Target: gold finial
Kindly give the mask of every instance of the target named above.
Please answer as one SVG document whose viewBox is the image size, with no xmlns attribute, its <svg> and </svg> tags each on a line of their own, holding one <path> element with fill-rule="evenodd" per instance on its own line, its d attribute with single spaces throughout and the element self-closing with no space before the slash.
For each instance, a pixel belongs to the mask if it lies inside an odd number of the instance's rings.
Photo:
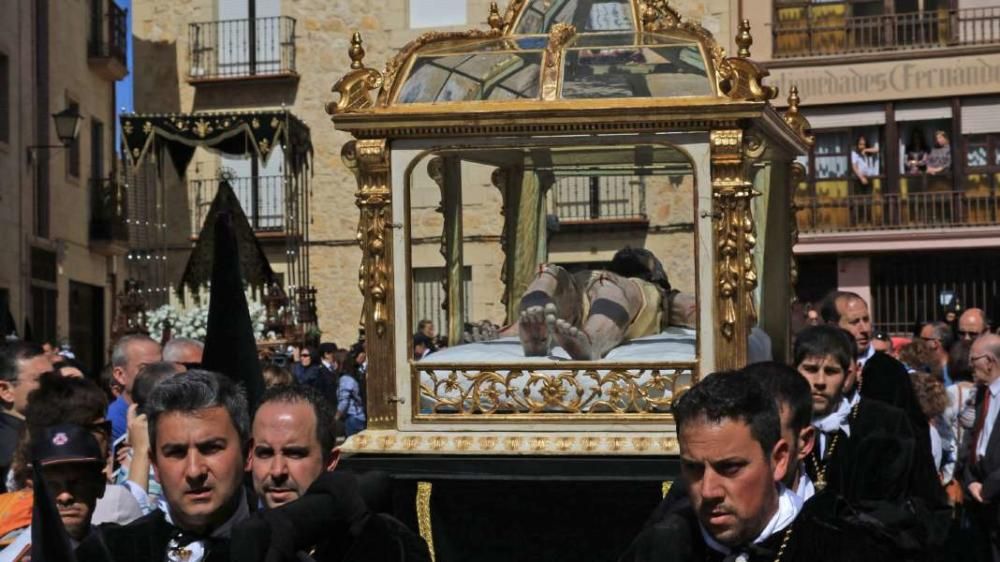
<svg viewBox="0 0 1000 562">
<path fill-rule="evenodd" d="M 502 30 L 503 22 L 502 16 L 501 18 L 496 1 L 490 3 L 489 14 L 487 22 L 492 30 L 498 31 Z"/>
<path fill-rule="evenodd" d="M 359 69 L 364 68 L 363 62 L 362 62 L 365 55 L 365 51 L 362 45 L 362 40 L 359 32 L 355 32 L 352 37 L 351 46 L 349 50 L 349 54 L 351 61 L 351 69 Z"/>
<path fill-rule="evenodd" d="M 657 14 L 655 9 L 651 3 L 647 2 L 642 4 L 641 11 L 641 16 L 644 27 L 649 26 L 657 19 Z"/>
<path fill-rule="evenodd" d="M 743 19 L 739 26 L 739 31 L 736 37 L 736 44 L 738 48 L 737 56 L 743 58 L 750 58 L 750 46 L 752 45 L 753 41 L 750 31 L 750 23 L 748 19 Z"/>
<path fill-rule="evenodd" d="M 799 109 L 800 102 L 800 98 L 798 94 L 798 90 L 796 85 L 792 85 L 790 88 L 790 92 L 788 98 L 789 113 L 798 113 Z"/>
</svg>

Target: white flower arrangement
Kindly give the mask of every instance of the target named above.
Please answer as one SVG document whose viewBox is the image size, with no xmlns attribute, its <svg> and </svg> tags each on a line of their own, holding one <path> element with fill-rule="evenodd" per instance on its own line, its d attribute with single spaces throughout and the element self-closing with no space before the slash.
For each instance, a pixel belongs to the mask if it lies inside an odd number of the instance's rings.
<svg viewBox="0 0 1000 562">
<path fill-rule="evenodd" d="M 203 302 L 198 305 L 181 308 L 168 304 L 151 311 L 147 314 L 147 324 L 151 337 L 157 340 L 162 340 L 164 330 L 168 320 L 171 330 L 171 337 L 183 337 L 204 340 L 206 336 L 209 310 L 209 299 L 203 298 Z M 263 334 L 266 311 L 262 304 L 254 300 L 248 293 L 247 298 L 250 317 L 253 327 L 255 338 L 261 338 Z"/>
</svg>

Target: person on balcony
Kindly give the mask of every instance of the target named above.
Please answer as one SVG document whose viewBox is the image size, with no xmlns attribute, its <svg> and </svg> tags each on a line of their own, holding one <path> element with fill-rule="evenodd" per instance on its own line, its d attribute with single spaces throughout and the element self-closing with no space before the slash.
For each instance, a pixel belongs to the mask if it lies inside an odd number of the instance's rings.
<svg viewBox="0 0 1000 562">
<path fill-rule="evenodd" d="M 870 187 L 869 177 L 879 175 L 879 148 L 876 142 L 875 146 L 868 147 L 866 136 L 862 135 L 857 138 L 855 149 L 851 155 L 851 162 L 853 171 L 859 183 L 863 186 Z"/>
<path fill-rule="evenodd" d="M 951 156 L 949 139 L 946 133 L 942 130 L 935 131 L 935 146 L 926 157 L 926 170 L 928 174 L 935 175 L 947 174 L 951 168 Z"/>
<path fill-rule="evenodd" d="M 872 218 L 872 190 L 871 179 L 880 174 L 879 157 L 879 149 L 877 145 L 869 147 L 865 136 L 861 135 L 857 139 L 855 147 L 851 154 L 851 165 L 856 181 L 854 189 L 851 216 L 854 222 L 866 224 L 870 223 Z"/>
</svg>

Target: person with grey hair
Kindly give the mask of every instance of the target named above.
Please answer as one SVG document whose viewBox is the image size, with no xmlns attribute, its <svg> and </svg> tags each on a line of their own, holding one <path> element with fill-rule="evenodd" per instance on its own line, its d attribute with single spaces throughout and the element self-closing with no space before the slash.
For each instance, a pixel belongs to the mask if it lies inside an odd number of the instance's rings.
<svg viewBox="0 0 1000 562">
<path fill-rule="evenodd" d="M 951 328 L 947 323 L 939 321 L 924 324 L 921 328 L 919 336 L 926 344 L 928 349 L 933 357 L 933 364 L 928 366 L 933 374 L 940 374 L 946 387 L 953 383 L 949 371 L 949 350 L 954 342 L 954 338 Z"/>
<path fill-rule="evenodd" d="M 113 380 L 123 388 L 123 392 L 108 408 L 107 417 L 112 421 L 112 441 L 117 441 L 127 432 L 127 413 L 129 405 L 133 404 L 132 391 L 135 377 L 144 366 L 160 361 L 162 356 L 160 346 L 157 342 L 148 336 L 141 334 L 135 334 L 122 337 L 113 346 L 111 362 Z"/>
<path fill-rule="evenodd" d="M 163 348 L 163 361 L 175 363 L 180 371 L 184 371 L 189 369 L 200 368 L 204 350 L 204 344 L 200 341 L 194 339 L 178 337 L 168 340 Z"/>
<path fill-rule="evenodd" d="M 149 456 L 159 478 L 168 507 L 167 511 L 154 511 L 126 526 L 108 525 L 82 543 L 77 553 L 79 559 L 125 562 L 180 560 L 188 562 L 212 562 L 229 560 L 229 536 L 234 526 L 249 517 L 249 508 L 242 486 L 249 436 L 249 414 L 244 390 L 222 374 L 192 369 L 182 376 L 168 377 L 154 387 L 146 404 L 150 450 Z"/>
</svg>

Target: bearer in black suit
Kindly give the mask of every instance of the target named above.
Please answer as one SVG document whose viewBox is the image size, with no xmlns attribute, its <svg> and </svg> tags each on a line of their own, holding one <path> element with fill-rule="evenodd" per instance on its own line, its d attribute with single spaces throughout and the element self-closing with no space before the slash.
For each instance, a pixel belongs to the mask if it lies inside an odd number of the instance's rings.
<svg viewBox="0 0 1000 562">
<path fill-rule="evenodd" d="M 974 376 L 979 388 L 976 399 L 976 420 L 972 431 L 966 433 L 963 449 L 963 481 L 972 500 L 970 510 L 976 515 L 981 528 L 989 537 L 992 558 L 995 562 L 1000 561 L 1000 433 L 997 429 L 998 411 L 1000 411 L 1000 336 L 988 334 L 979 337 L 974 343 L 970 352 L 970 361 L 974 370 Z"/>
<path fill-rule="evenodd" d="M 624 562 L 654 562 L 733 561 L 758 562 L 898 560 L 892 545 L 847 520 L 825 517 L 834 510 L 819 495 L 803 507 L 802 500 L 781 483 L 791 460 L 791 451 L 780 430 L 778 406 L 756 379 L 740 373 L 716 373 L 705 378 L 682 396 L 673 407 L 679 437 L 682 475 L 687 484 L 688 497 L 676 502 L 661 520 L 643 530 L 620 560 Z"/>
<path fill-rule="evenodd" d="M 245 447 L 249 440 L 249 418 L 246 399 L 241 388 L 223 375 L 193 369 L 181 376 L 166 379 L 155 387 L 147 403 L 151 460 L 169 507 L 167 512 L 156 510 L 126 526 L 103 526 L 80 545 L 76 554 L 80 561 L 148 562 L 229 562 L 229 535 L 235 526 L 249 517 L 249 508 L 243 485 Z"/>
</svg>

